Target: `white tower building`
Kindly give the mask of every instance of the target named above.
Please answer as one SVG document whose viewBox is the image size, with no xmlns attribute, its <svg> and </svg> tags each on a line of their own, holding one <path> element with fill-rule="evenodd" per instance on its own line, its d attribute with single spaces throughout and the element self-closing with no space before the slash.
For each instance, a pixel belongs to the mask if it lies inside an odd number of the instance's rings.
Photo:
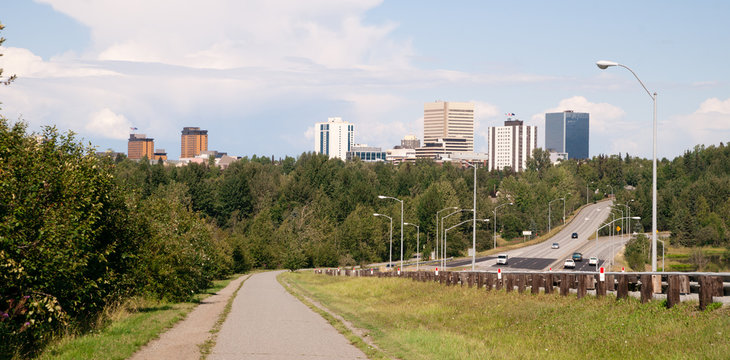
<svg viewBox="0 0 730 360">
<path fill-rule="evenodd" d="M 489 127 L 488 137 L 489 145 L 489 170 L 501 170 L 508 166 L 514 171 L 519 172 L 526 169 L 527 158 L 531 157 L 533 151 L 537 146 L 537 126 L 524 126 L 523 121 L 507 119 L 503 126 L 493 127 Z"/>
<path fill-rule="evenodd" d="M 354 124 L 342 121 L 341 117 L 330 117 L 327 122 L 315 123 L 315 138 L 314 151 L 319 154 L 324 154 L 328 155 L 330 159 L 336 157 L 345 160 L 347 154 L 354 142 Z"/>
</svg>

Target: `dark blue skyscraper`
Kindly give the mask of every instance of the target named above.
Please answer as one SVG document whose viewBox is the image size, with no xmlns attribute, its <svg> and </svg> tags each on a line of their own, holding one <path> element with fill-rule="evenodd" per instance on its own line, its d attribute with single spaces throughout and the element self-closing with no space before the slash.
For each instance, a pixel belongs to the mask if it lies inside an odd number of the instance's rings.
<svg viewBox="0 0 730 360">
<path fill-rule="evenodd" d="M 545 148 L 548 150 L 563 153 L 567 153 L 569 159 L 589 159 L 589 113 L 583 113 L 575 112 L 567 110 L 559 113 L 546 113 L 545 118 Z"/>
</svg>

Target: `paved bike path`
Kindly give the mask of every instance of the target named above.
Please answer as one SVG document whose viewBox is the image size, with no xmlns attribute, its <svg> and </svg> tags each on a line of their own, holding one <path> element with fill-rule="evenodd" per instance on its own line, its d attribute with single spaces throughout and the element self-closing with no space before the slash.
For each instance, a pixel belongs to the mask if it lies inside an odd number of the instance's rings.
<svg viewBox="0 0 730 360">
<path fill-rule="evenodd" d="M 254 274 L 245 282 L 234 300 L 231 310 L 218 335 L 216 344 L 208 358 L 212 360 L 249 359 L 367 359 L 367 356 L 354 346 L 325 320 L 286 291 L 276 279 L 279 271 Z"/>
</svg>

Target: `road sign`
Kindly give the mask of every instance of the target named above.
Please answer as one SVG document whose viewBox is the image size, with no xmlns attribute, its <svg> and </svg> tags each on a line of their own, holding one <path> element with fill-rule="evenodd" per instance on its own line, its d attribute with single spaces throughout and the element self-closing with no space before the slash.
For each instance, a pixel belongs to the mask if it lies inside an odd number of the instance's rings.
<svg viewBox="0 0 730 360">
<path fill-rule="evenodd" d="M 522 232 L 523 236 L 530 236 L 532 235 L 532 231 L 524 231 Z"/>
<path fill-rule="evenodd" d="M 616 229 L 617 232 L 621 230 L 620 226 L 617 226 Z"/>
<path fill-rule="evenodd" d="M 468 251 L 468 256 L 473 256 L 474 254 L 474 250 L 473 248 L 469 248 Z"/>
</svg>

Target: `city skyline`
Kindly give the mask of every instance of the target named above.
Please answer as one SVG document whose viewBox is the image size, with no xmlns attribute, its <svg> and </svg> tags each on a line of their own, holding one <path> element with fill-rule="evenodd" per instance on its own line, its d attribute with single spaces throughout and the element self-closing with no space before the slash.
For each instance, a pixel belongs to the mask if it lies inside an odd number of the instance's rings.
<svg viewBox="0 0 730 360">
<path fill-rule="evenodd" d="M 616 68 L 601 71 L 594 65 L 597 60 L 615 60 L 631 67 L 651 91 L 658 92 L 658 156 L 672 158 L 699 144 L 714 145 L 730 140 L 730 75 L 723 65 L 729 51 L 723 44 L 730 27 L 724 19 L 730 4 L 722 2 L 614 2 L 610 4 L 587 4 L 572 1 L 511 3 L 466 1 L 457 8 L 450 4 L 431 3 L 416 7 L 402 2 L 372 0 L 345 2 L 324 1 L 308 4 L 270 1 L 191 3 L 173 12 L 166 3 L 97 1 L 92 4 L 57 0 L 25 0 L 0 3 L 0 20 L 6 26 L 0 64 L 6 75 L 18 74 L 18 81 L 0 89 L 1 113 L 11 120 L 23 119 L 35 132 L 45 125 L 55 125 L 63 131 L 71 130 L 100 149 L 125 150 L 130 126 L 152 136 L 160 147 L 171 149 L 170 158 L 178 158 L 175 130 L 195 123 L 215 134 L 211 146 L 238 155 L 295 156 L 310 150 L 315 137 L 311 124 L 331 116 L 339 116 L 358 126 L 357 142 L 390 149 L 405 134 L 423 134 L 423 103 L 440 99 L 475 103 L 474 151 L 487 152 L 487 128 L 500 125 L 508 112 L 543 130 L 545 113 L 569 110 L 591 113 L 590 155 L 626 153 L 647 158 L 651 156 L 652 103 L 629 72 Z M 539 131 L 538 146 L 544 147 L 544 132 Z M 258 135 L 247 141 L 240 140 L 250 134 Z"/>
</svg>

